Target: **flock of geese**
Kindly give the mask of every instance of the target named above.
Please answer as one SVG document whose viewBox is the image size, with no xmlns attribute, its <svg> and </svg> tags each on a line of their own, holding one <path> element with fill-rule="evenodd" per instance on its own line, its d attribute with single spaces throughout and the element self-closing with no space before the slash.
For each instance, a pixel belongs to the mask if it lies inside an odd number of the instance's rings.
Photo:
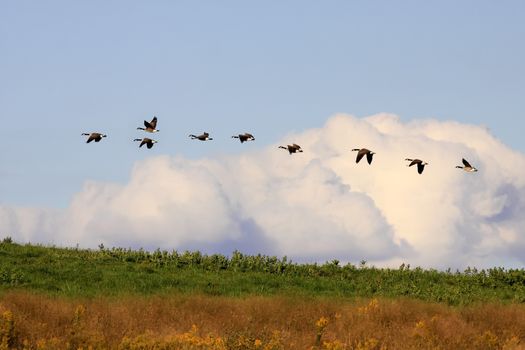
<svg viewBox="0 0 525 350">
<path fill-rule="evenodd" d="M 357 152 L 356 163 L 359 163 L 362 158 L 366 156 L 368 164 L 372 163 L 374 152 L 365 148 L 351 149 Z M 156 128 L 158 119 L 155 115 L 151 121 L 144 120 L 144 127 L 138 127 L 137 130 L 142 130 L 149 133 L 155 133 L 161 131 Z M 411 167 L 417 164 L 417 171 L 419 174 L 423 173 L 425 166 L 430 164 L 419 159 L 406 158 L 405 161 L 411 162 L 406 166 Z M 82 136 L 88 136 L 86 143 L 90 143 L 91 141 L 99 142 L 108 135 L 97 132 L 92 132 L 90 133 L 82 133 Z M 302 147 L 295 143 L 287 146 L 279 146 L 278 148 L 284 149 L 288 151 L 290 155 L 297 153 L 303 152 Z M 142 138 L 137 138 L 132 141 L 140 141 L 139 148 L 145 145 L 150 150 L 157 141 L 147 137 Z M 243 133 L 245 134 L 234 135 L 230 137 L 238 139 L 242 143 L 249 141 L 254 141 L 255 137 L 249 133 Z M 208 132 L 203 132 L 203 134 L 199 135 L 190 134 L 189 137 L 193 140 L 208 141 L 213 140 Z M 475 172 L 479 171 L 463 158 L 462 160 L 463 166 L 455 166 L 467 172 Z"/>
</svg>

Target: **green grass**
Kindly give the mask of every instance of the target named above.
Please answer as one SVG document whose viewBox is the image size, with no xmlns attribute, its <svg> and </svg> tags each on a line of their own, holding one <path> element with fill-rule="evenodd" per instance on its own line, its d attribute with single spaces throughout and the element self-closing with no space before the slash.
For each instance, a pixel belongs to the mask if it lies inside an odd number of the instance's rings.
<svg viewBox="0 0 525 350">
<path fill-rule="evenodd" d="M 383 269 L 349 264 L 341 266 L 337 260 L 323 264 L 296 264 L 287 259 L 265 256 L 247 256 L 235 251 L 230 258 L 220 255 L 204 255 L 198 252 L 136 251 L 118 248 L 90 250 L 15 244 L 8 237 L 0 243 L 0 291 L 20 289 L 67 297 L 84 297 L 163 294 L 175 292 L 179 293 L 233 296 L 262 295 L 299 295 L 309 297 L 406 297 L 455 305 L 464 305 L 488 301 L 525 303 L 525 270 L 508 270 L 500 268 L 479 271 L 470 269 L 460 272 L 414 269 L 403 266 L 397 269 Z"/>
</svg>

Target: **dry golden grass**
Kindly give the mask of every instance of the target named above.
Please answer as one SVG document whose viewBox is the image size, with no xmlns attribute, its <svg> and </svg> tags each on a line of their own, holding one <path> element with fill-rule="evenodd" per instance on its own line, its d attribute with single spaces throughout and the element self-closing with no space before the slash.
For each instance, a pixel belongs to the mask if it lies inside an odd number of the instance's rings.
<svg viewBox="0 0 525 350">
<path fill-rule="evenodd" d="M 177 295 L 118 299 L 97 299 L 75 300 L 18 292 L 10 292 L 0 297 L 0 349 L 252 349 L 439 349 L 525 349 L 525 305 L 486 304 L 460 308 L 411 300 L 376 299 L 355 301 L 345 300 L 304 299 L 281 297 L 259 297 L 237 298 Z"/>
</svg>

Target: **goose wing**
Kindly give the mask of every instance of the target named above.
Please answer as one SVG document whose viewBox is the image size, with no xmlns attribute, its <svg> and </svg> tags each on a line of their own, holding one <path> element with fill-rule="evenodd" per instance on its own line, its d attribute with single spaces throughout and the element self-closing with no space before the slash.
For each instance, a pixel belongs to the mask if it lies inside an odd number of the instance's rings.
<svg viewBox="0 0 525 350">
<path fill-rule="evenodd" d="M 373 158 L 373 154 L 370 152 L 369 152 L 366 154 L 368 163 L 371 164 Z"/>
<path fill-rule="evenodd" d="M 417 166 L 418 172 L 420 174 L 422 174 L 423 171 L 425 166 L 420 162 L 419 162 Z"/>
<path fill-rule="evenodd" d="M 414 159 L 414 161 L 413 159 L 409 165 L 409 167 L 410 167 L 416 164 L 418 165 L 418 171 L 419 169 L 420 164 L 421 166 L 422 161 L 418 159 Z"/>
<path fill-rule="evenodd" d="M 148 145 L 152 144 L 152 139 L 148 138 L 143 138 L 139 146 L 139 147 L 143 147 L 141 146 L 146 145 L 148 148 L 152 148 Z"/>
<path fill-rule="evenodd" d="M 469 162 L 463 158 L 462 160 L 462 164 L 463 163 L 465 167 L 471 168 L 471 166 Z"/>
<path fill-rule="evenodd" d="M 101 137 L 99 133 L 91 133 L 88 138 L 86 142 L 89 143 L 93 141 L 98 142 L 101 140 Z"/>
<path fill-rule="evenodd" d="M 367 153 L 366 149 L 361 149 L 358 153 L 356 157 L 356 163 L 360 163 L 358 162 L 363 158 L 366 153 L 367 155 Z"/>
<path fill-rule="evenodd" d="M 152 120 L 149 122 L 151 123 L 149 123 L 152 128 L 155 129 L 157 124 L 157 118 L 155 115 Z"/>
</svg>

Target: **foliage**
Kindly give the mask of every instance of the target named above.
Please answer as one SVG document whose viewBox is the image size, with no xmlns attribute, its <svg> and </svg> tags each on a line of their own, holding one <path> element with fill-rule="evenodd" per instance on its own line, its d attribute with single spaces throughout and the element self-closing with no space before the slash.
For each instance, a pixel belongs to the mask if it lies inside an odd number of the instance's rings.
<svg viewBox="0 0 525 350">
<path fill-rule="evenodd" d="M 0 349 L 41 350 L 103 349 L 138 350 L 295 350 L 353 350 L 480 349 L 525 350 L 525 304 L 486 304 L 464 307 L 453 307 L 442 304 L 403 299 L 334 300 L 317 298 L 285 297 L 233 297 L 165 295 L 161 296 L 130 296 L 114 299 L 104 297 L 87 299 L 49 296 L 21 291 L 9 291 L 0 300 Z"/>
<path fill-rule="evenodd" d="M 0 245 L 0 290 L 24 289 L 74 297 L 134 295 L 147 295 L 176 292 L 194 294 L 233 296 L 260 295 L 293 295 L 352 298 L 359 297 L 406 297 L 452 305 L 467 305 L 478 302 L 499 301 L 521 303 L 525 301 L 525 270 L 496 268 L 485 270 L 468 269 L 462 272 L 428 270 L 402 265 L 397 269 L 381 269 L 361 263 L 359 267 L 352 264 L 342 265 L 336 260 L 322 264 L 300 264 L 292 262 L 286 257 L 280 258 L 262 255 L 245 255 L 235 250 L 230 257 L 218 254 L 209 255 L 187 251 L 183 252 L 159 250 L 151 251 L 116 248 L 107 249 L 101 245 L 98 250 L 50 247 L 27 244 L 22 246 L 4 238 Z"/>
<path fill-rule="evenodd" d="M 0 350 L 11 348 L 14 344 L 16 340 L 15 322 L 14 321 L 13 315 L 11 311 L 7 310 L 1 315 L 0 320 Z"/>
</svg>

